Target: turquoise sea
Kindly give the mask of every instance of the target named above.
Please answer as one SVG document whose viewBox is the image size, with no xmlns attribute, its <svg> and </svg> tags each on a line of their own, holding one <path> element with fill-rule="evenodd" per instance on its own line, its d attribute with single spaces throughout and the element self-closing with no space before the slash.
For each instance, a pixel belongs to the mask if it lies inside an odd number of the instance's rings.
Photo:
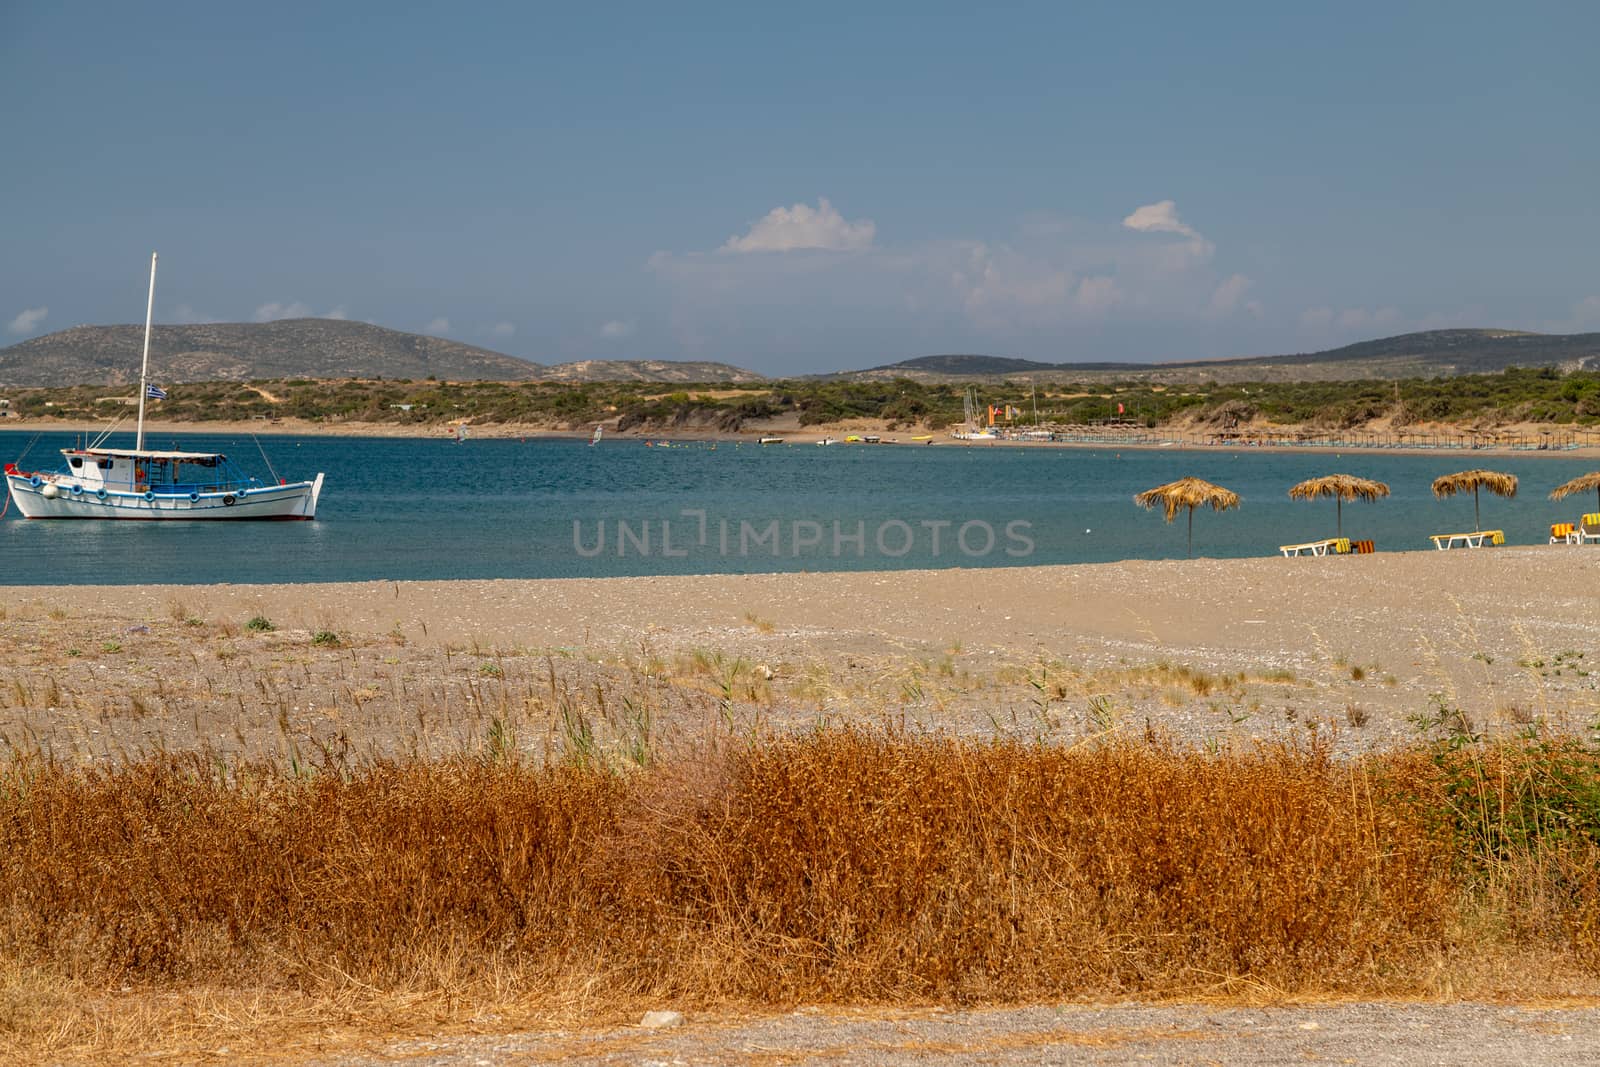
<svg viewBox="0 0 1600 1067">
<path fill-rule="evenodd" d="M 4 584 L 308 582 L 383 579 L 514 578 L 1033 565 L 1184 556 L 1184 518 L 1171 525 L 1131 503 L 1133 493 L 1182 476 L 1197 475 L 1240 493 L 1240 510 L 1195 516 L 1195 555 L 1222 557 L 1273 555 L 1280 544 L 1334 536 L 1334 504 L 1290 501 L 1286 489 L 1303 478 L 1340 471 L 1390 483 L 1390 500 L 1344 506 L 1344 535 L 1375 540 L 1379 551 L 1432 549 L 1427 534 L 1472 529 L 1472 498 L 1435 501 L 1429 487 L 1434 476 L 1483 465 L 1521 478 L 1518 498 L 1483 497 L 1483 526 L 1504 529 L 1509 543 L 1544 543 L 1550 521 L 1571 521 L 1598 505 L 1587 495 L 1552 504 L 1548 489 L 1597 465 L 1594 460 L 1550 455 L 1307 453 L 960 446 L 690 444 L 659 449 L 638 440 L 468 440 L 272 436 L 260 438 L 276 474 L 292 479 L 328 475 L 317 521 L 277 523 L 25 521 L 11 509 L 0 523 Z M 263 479 L 268 469 L 250 436 L 194 434 L 152 437 L 149 446 L 222 451 Z M 20 462 L 24 469 L 55 469 L 73 434 L 45 434 Z M 0 432 L 0 459 L 15 461 L 34 434 Z"/>
</svg>

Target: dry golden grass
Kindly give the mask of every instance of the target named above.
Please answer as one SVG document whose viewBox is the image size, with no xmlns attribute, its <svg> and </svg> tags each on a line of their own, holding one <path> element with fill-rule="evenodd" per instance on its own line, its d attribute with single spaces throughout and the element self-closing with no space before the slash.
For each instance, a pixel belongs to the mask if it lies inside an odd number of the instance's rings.
<svg viewBox="0 0 1600 1067">
<path fill-rule="evenodd" d="M 325 753 L 319 767 L 231 764 L 195 753 L 78 769 L 34 756 L 0 769 L 0 1040 L 37 1056 L 105 1055 L 158 1043 L 177 1048 L 379 1028 L 463 1027 L 483 1018 L 607 1017 L 652 999 L 700 1007 L 805 1003 L 1011 1003 L 1067 997 L 1186 996 L 1265 989 L 1298 996 L 1561 992 L 1600 969 L 1600 808 L 1594 751 L 1574 745 L 1449 743 L 1337 762 L 1322 748 L 1284 745 L 1211 753 L 1176 749 L 1151 736 L 1066 747 L 855 730 L 705 747 L 698 755 L 617 761 L 571 746 L 559 763 L 531 764 L 492 739 L 477 757 L 352 764 Z"/>
</svg>

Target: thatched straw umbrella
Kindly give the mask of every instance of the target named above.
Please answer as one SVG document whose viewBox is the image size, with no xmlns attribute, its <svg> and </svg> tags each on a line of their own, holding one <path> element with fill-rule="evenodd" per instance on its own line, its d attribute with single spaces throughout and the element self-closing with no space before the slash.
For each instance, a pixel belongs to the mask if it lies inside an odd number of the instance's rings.
<svg viewBox="0 0 1600 1067">
<path fill-rule="evenodd" d="M 1390 496 L 1390 489 L 1387 484 L 1346 474 L 1336 474 L 1306 480 L 1290 488 L 1288 494 L 1291 499 L 1310 500 L 1331 497 L 1336 499 L 1337 535 L 1342 537 L 1342 502 L 1358 500 L 1371 501 Z"/>
<path fill-rule="evenodd" d="M 1435 496 L 1441 499 L 1469 489 L 1474 492 L 1475 518 L 1475 530 L 1482 530 L 1479 515 L 1479 490 L 1484 489 L 1506 498 L 1515 497 L 1519 481 L 1514 475 L 1480 469 L 1475 469 L 1440 477 L 1431 484 Z"/>
<path fill-rule="evenodd" d="M 1593 490 L 1597 492 L 1597 501 L 1600 501 L 1600 471 L 1595 471 L 1575 478 L 1559 486 L 1548 495 L 1551 500 L 1559 500 L 1576 493 Z"/>
<path fill-rule="evenodd" d="M 1159 486 L 1135 495 L 1134 503 L 1151 510 L 1159 506 L 1164 509 L 1166 522 L 1171 523 L 1180 509 L 1188 509 L 1188 555 L 1192 559 L 1192 533 L 1193 515 L 1196 507 L 1209 506 L 1216 512 L 1239 507 L 1240 499 L 1237 494 L 1201 479 L 1190 477 Z"/>
</svg>

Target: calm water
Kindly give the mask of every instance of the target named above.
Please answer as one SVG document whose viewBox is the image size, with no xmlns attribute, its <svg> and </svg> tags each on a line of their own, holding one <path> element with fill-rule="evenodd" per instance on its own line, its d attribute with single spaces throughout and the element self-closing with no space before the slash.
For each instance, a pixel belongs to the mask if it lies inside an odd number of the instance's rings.
<svg viewBox="0 0 1600 1067">
<path fill-rule="evenodd" d="M 1428 487 L 1436 475 L 1481 465 L 1514 473 L 1523 481 L 1517 500 L 1483 497 L 1483 526 L 1504 529 L 1509 543 L 1543 543 L 1549 522 L 1572 520 L 1597 506 L 1588 496 L 1551 504 L 1548 489 L 1595 466 L 1593 459 L 1528 456 L 1317 454 L 990 448 L 946 445 L 647 447 L 640 441 L 470 441 L 263 437 L 276 473 L 295 480 L 326 471 L 327 484 L 315 523 L 24 522 L 12 510 L 0 525 L 5 584 L 306 581 L 575 576 L 1013 565 L 1182 557 L 1184 518 L 1171 525 L 1131 504 L 1135 491 L 1191 474 L 1225 485 L 1244 498 L 1240 511 L 1195 514 L 1196 555 L 1272 555 L 1277 545 L 1334 535 L 1334 504 L 1290 502 L 1286 488 L 1305 477 L 1343 471 L 1389 482 L 1395 495 L 1384 502 L 1345 505 L 1344 534 L 1376 540 L 1379 550 L 1430 548 L 1426 534 L 1472 528 L 1472 498 L 1435 501 Z M 166 433 L 150 445 L 223 451 L 260 477 L 268 471 L 249 437 Z M 22 465 L 53 469 L 71 434 L 43 435 Z M 33 434 L 0 432 L 0 460 L 17 458 Z"/>
</svg>

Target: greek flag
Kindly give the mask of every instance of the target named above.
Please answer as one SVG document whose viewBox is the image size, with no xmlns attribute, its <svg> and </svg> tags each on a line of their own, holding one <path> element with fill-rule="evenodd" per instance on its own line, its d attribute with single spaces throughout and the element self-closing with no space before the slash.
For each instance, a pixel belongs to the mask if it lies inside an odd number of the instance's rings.
<svg viewBox="0 0 1600 1067">
<path fill-rule="evenodd" d="M 146 386 L 146 397 L 150 399 L 163 400 L 167 398 L 167 393 L 164 389 L 152 384 Z"/>
</svg>

